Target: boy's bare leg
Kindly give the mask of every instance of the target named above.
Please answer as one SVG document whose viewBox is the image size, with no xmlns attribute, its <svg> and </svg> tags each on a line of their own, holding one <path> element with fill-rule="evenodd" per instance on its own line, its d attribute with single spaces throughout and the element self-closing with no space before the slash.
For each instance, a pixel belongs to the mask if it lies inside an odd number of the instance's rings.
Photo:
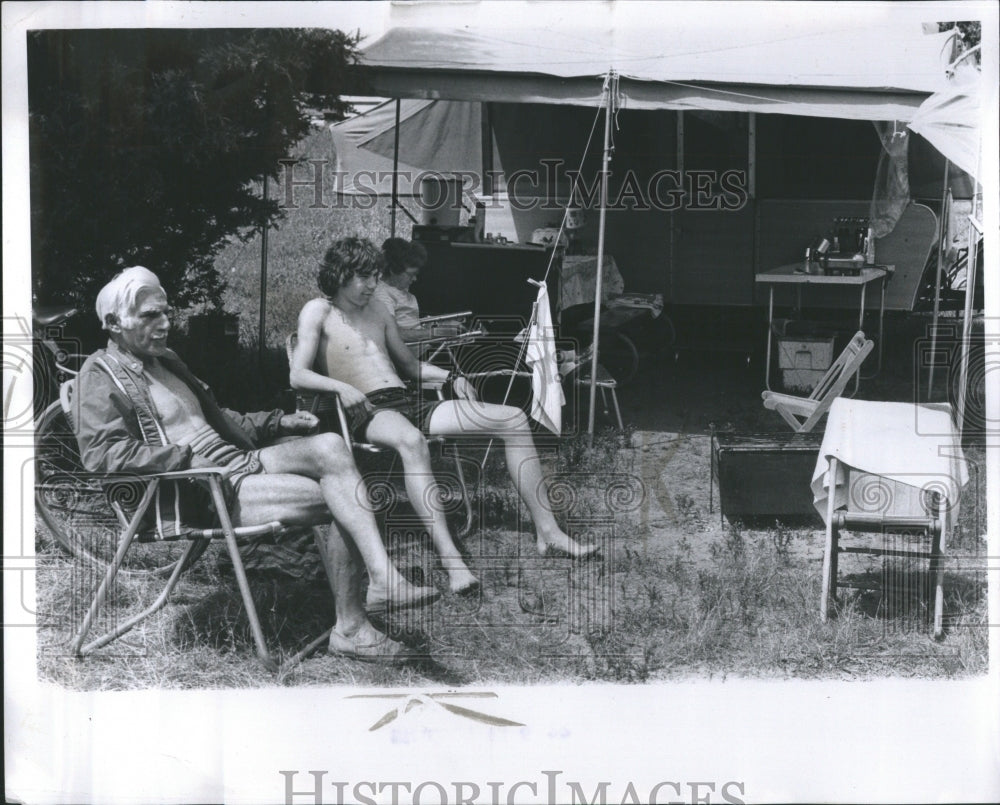
<svg viewBox="0 0 1000 805">
<path fill-rule="evenodd" d="M 599 547 L 595 545 L 581 545 L 563 532 L 556 521 L 548 504 L 547 487 L 526 415 L 520 409 L 475 401 L 455 400 L 439 405 L 432 414 L 429 424 L 430 434 L 456 437 L 471 436 L 493 436 L 503 440 L 508 471 L 518 493 L 528 509 L 535 527 L 537 548 L 541 555 L 564 554 L 574 558 L 583 558 L 597 553 Z"/>
<path fill-rule="evenodd" d="M 376 445 L 393 449 L 399 454 L 403 464 L 404 478 L 409 501 L 429 531 L 432 542 L 449 577 L 449 586 L 452 592 L 460 593 L 469 592 L 480 584 L 467 566 L 450 533 L 443 510 L 431 503 L 436 482 L 431 466 L 429 451 L 425 436 L 402 415 L 394 411 L 383 410 L 377 413 L 368 425 L 365 436 L 367 440 Z"/>
</svg>

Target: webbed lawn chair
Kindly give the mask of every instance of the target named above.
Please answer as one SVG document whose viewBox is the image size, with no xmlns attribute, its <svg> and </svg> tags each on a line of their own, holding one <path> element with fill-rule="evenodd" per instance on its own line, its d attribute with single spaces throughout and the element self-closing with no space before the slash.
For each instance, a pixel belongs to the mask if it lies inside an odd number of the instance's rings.
<svg viewBox="0 0 1000 805">
<path fill-rule="evenodd" d="M 472 316 L 472 311 L 462 311 L 456 313 L 421 317 L 416 324 L 420 327 L 431 327 L 432 332 L 439 327 L 441 333 L 428 336 L 413 337 L 404 332 L 404 341 L 413 348 L 417 349 L 419 358 L 428 362 L 442 364 L 456 370 L 460 370 L 458 352 L 463 347 L 475 341 L 487 333 L 480 326 L 470 330 L 468 323 Z"/>
<path fill-rule="evenodd" d="M 258 657 L 268 670 L 277 671 L 278 665 L 268 650 L 237 540 L 280 536 L 291 531 L 301 531 L 303 526 L 287 526 L 278 521 L 252 526 L 234 526 L 222 489 L 222 469 L 207 468 L 143 475 L 128 473 L 114 475 L 80 472 L 75 479 L 63 478 L 63 484 L 72 480 L 82 485 L 98 485 L 103 488 L 105 500 L 116 516 L 120 529 L 117 547 L 97 588 L 71 646 L 75 656 L 83 657 L 109 644 L 163 608 L 168 602 L 184 571 L 196 561 L 211 540 L 224 539 L 247 615 Z M 155 601 L 140 612 L 116 623 L 111 630 L 88 642 L 87 638 L 130 551 L 139 543 L 188 541 L 180 558 L 171 565 L 168 577 Z M 170 494 L 170 486 L 193 482 L 207 487 L 209 507 L 219 526 L 209 528 L 183 525 L 164 534 L 147 515 L 160 494 Z M 73 428 L 75 379 L 61 384 L 60 401 L 69 424 Z M 314 527 L 314 536 L 318 541 L 322 538 Z M 148 573 L 150 580 L 156 577 L 156 573 Z M 301 652 L 293 661 L 302 659 Z M 320 544 L 320 556 L 325 555 Z"/>
<path fill-rule="evenodd" d="M 370 455 L 392 455 L 395 464 L 396 451 L 369 443 L 354 440 L 351 435 L 347 417 L 339 395 L 332 393 L 320 393 L 295 390 L 296 409 L 308 411 L 322 418 L 334 417 L 342 436 L 351 450 Z M 458 536 L 465 537 L 471 530 L 473 518 L 471 497 L 467 485 L 460 455 L 451 440 L 441 436 L 426 436 L 427 442 L 440 448 L 442 456 L 451 457 L 454 470 L 454 477 L 464 510 L 464 521 L 457 530 Z M 297 343 L 297 333 L 291 333 L 286 339 L 286 355 L 291 366 Z M 444 399 L 442 383 L 425 383 L 421 386 L 423 391 L 436 394 L 440 399 Z"/>
<path fill-rule="evenodd" d="M 862 364 L 874 346 L 874 342 L 867 339 L 862 331 L 858 331 L 821 379 L 808 397 L 800 397 L 766 390 L 761 394 L 765 409 L 777 411 L 796 432 L 809 432 L 827 412 L 834 399 L 842 395 L 847 385 L 860 370 Z"/>
</svg>

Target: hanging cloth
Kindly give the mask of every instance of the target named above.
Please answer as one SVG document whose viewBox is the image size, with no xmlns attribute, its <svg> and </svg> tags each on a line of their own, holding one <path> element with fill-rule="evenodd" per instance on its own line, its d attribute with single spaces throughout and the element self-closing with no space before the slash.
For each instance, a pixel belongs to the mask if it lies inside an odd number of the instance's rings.
<svg viewBox="0 0 1000 805">
<path fill-rule="evenodd" d="M 546 282 L 540 282 L 539 288 L 530 325 L 528 329 L 528 340 L 525 358 L 532 371 L 532 400 L 530 416 L 557 435 L 561 433 L 561 411 L 565 401 L 557 365 L 554 331 Z"/>
</svg>

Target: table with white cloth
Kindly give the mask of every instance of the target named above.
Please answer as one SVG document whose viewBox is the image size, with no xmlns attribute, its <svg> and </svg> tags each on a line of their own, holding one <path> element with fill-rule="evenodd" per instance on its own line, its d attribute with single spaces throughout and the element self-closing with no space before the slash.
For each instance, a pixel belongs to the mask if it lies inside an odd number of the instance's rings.
<svg viewBox="0 0 1000 805">
<path fill-rule="evenodd" d="M 873 588 L 864 578 L 838 579 L 838 555 L 846 553 L 929 560 L 927 579 L 933 579 L 933 637 L 943 637 L 944 559 L 947 539 L 957 521 L 962 490 L 968 479 L 968 470 L 949 405 L 867 401 L 837 397 L 830 409 L 828 422 L 811 481 L 814 505 L 826 523 L 820 613 L 824 623 L 836 599 L 837 587 Z M 876 543 L 840 545 L 840 529 L 879 534 Z M 907 574 L 886 576 L 883 567 L 881 588 L 885 596 L 887 586 L 905 590 L 909 583 Z M 929 540 L 929 550 L 922 547 Z"/>
<path fill-rule="evenodd" d="M 828 476 L 829 458 L 836 458 L 839 466 L 834 484 L 834 509 L 844 508 L 902 514 L 921 514 L 904 511 L 926 493 L 939 493 L 951 524 L 956 521 L 962 488 L 968 480 L 968 469 L 960 444 L 960 436 L 952 421 L 950 405 L 944 403 L 917 405 L 909 403 L 856 400 L 840 397 L 832 402 L 824 437 L 811 481 L 815 507 L 823 518 L 827 518 L 830 482 Z"/>
</svg>

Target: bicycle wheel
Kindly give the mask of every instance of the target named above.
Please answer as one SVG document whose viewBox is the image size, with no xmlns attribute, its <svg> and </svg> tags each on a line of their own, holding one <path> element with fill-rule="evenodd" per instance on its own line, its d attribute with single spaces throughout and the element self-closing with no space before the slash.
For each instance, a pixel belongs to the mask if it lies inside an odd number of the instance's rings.
<svg viewBox="0 0 1000 805">
<path fill-rule="evenodd" d="M 107 565 L 114 555 L 121 532 L 121 527 L 101 484 L 88 478 L 80 460 L 76 439 L 59 403 L 55 402 L 45 409 L 37 424 L 35 435 L 35 508 L 49 535 L 65 552 L 100 565 Z M 137 543 L 132 546 L 122 567 L 124 571 L 165 575 L 171 572 L 187 546 L 187 540 L 177 542 Z M 202 543 L 193 552 L 188 562 L 188 567 L 203 553 L 208 544 Z"/>
</svg>

